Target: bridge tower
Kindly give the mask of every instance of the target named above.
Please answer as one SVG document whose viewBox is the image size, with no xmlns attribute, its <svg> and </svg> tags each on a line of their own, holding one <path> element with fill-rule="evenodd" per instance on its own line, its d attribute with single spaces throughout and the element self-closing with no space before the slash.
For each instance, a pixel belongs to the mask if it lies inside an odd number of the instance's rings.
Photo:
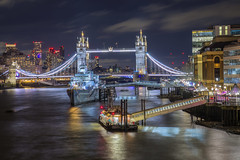
<svg viewBox="0 0 240 160">
<path fill-rule="evenodd" d="M 136 40 L 135 44 L 136 54 L 135 52 L 136 58 L 136 75 L 140 75 L 144 76 L 145 75 L 146 77 L 147 73 L 147 55 L 146 57 L 147 49 L 147 41 L 146 36 L 143 36 L 142 34 L 142 30 L 140 30 L 140 36 L 136 36 Z"/>
<path fill-rule="evenodd" d="M 11 85 L 7 87 L 16 87 L 16 69 L 18 66 L 17 67 L 17 62 L 12 62 L 12 64 L 9 68 L 9 75 L 7 80 L 6 81 L 7 86 L 8 84 Z"/>
<path fill-rule="evenodd" d="M 89 44 L 88 39 L 89 38 L 85 37 L 84 36 L 83 30 L 80 38 L 78 38 L 78 41 L 76 45 L 77 57 L 77 73 L 85 73 L 87 70 L 87 60 L 89 56 L 87 53 L 87 49 L 89 48 Z"/>
</svg>

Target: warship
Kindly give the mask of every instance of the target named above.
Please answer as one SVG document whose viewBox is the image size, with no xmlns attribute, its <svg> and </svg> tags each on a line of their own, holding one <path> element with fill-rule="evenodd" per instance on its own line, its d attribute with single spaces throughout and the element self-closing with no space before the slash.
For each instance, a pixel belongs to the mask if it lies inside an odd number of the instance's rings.
<svg viewBox="0 0 240 160">
<path fill-rule="evenodd" d="M 77 105 L 88 102 L 95 101 L 99 99 L 99 93 L 98 88 L 99 80 L 99 76 L 93 73 L 92 71 L 88 70 L 88 68 L 86 62 L 89 56 L 87 52 L 87 50 L 89 47 L 88 38 L 84 38 L 84 34 L 82 31 L 82 37 L 78 38 L 78 41 L 76 45 L 77 54 L 76 59 L 77 57 L 77 73 L 71 79 L 70 83 L 70 87 L 71 88 L 67 89 L 67 93 L 70 99 L 71 105 Z"/>
</svg>

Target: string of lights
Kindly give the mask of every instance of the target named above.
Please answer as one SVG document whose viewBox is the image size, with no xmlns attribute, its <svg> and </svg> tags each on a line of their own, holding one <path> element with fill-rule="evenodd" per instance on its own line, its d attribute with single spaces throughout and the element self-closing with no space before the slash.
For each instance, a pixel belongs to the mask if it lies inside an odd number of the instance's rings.
<svg viewBox="0 0 240 160">
<path fill-rule="evenodd" d="M 186 75 L 187 73 L 176 70 L 165 65 L 160 62 L 154 58 L 148 53 L 146 55 L 148 56 L 150 60 L 156 64 L 157 66 L 168 72 L 175 74 L 179 74 Z"/>
</svg>

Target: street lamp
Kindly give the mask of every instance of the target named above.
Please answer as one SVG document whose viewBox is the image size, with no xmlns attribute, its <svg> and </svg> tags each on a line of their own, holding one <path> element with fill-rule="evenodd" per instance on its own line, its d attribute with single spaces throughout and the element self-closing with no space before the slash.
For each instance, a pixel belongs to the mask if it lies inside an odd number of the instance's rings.
<svg viewBox="0 0 240 160">
<path fill-rule="evenodd" d="M 238 103 L 237 102 L 237 96 L 239 95 L 239 91 L 237 94 L 236 92 L 236 107 Z"/>
</svg>

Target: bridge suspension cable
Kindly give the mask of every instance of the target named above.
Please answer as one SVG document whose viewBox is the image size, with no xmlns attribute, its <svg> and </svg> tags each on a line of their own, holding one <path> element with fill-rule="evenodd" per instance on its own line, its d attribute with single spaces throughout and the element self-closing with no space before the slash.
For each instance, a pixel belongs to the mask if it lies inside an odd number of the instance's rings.
<svg viewBox="0 0 240 160">
<path fill-rule="evenodd" d="M 186 75 L 187 73 L 176 70 L 165 65 L 160 62 L 154 58 L 148 53 L 146 54 L 151 61 L 155 63 L 153 64 L 155 64 L 162 69 L 173 74 L 177 74 Z"/>
<path fill-rule="evenodd" d="M 0 75 L 1 76 L 2 76 L 8 73 L 10 71 L 8 70 L 4 72 Z"/>
<path fill-rule="evenodd" d="M 76 59 L 77 54 L 74 54 L 71 58 L 61 65 L 48 72 L 41 74 L 36 74 L 28 72 L 22 69 L 16 69 L 16 71 L 26 76 L 36 77 L 40 77 L 49 76 L 53 75 L 63 70 L 73 63 Z"/>
</svg>

